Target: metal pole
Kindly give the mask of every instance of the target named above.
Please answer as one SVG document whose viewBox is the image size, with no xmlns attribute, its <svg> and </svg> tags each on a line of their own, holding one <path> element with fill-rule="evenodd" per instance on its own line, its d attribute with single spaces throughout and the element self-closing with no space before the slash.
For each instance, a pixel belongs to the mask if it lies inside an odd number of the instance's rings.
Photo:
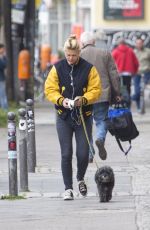
<svg viewBox="0 0 150 230">
<path fill-rule="evenodd" d="M 16 126 L 15 117 L 15 113 L 11 112 L 8 112 L 8 158 L 9 176 L 9 194 L 15 196 L 19 195 L 18 194 L 18 190 L 17 175 L 17 159 L 16 142 Z"/>
<path fill-rule="evenodd" d="M 24 108 L 20 108 L 18 111 L 20 117 L 19 122 L 19 153 L 20 171 L 20 190 L 23 191 L 28 191 L 28 178 L 27 161 L 27 148 L 26 131 L 26 110 Z"/>
<path fill-rule="evenodd" d="M 19 97 L 20 101 L 25 102 L 26 98 L 26 80 L 19 80 Z"/>
<path fill-rule="evenodd" d="M 36 162 L 36 152 L 35 135 L 35 128 L 34 115 L 33 100 L 31 99 L 27 99 L 26 102 L 26 106 L 27 122 L 27 158 L 28 172 L 35 172 Z"/>
</svg>

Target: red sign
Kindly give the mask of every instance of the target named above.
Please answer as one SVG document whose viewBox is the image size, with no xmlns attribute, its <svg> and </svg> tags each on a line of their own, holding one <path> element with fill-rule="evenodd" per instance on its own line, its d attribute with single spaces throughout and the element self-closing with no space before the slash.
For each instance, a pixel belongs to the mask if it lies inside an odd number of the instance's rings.
<svg viewBox="0 0 150 230">
<path fill-rule="evenodd" d="M 12 141 L 13 142 L 9 142 L 9 150 L 16 150 L 16 142 Z"/>
<path fill-rule="evenodd" d="M 122 12 L 123 17 L 142 17 L 143 9 L 142 11 L 143 5 L 143 1 L 141 0 L 134 0 L 134 4 L 132 9 L 124 9 Z"/>
<path fill-rule="evenodd" d="M 84 30 L 82 25 L 80 24 L 74 24 L 72 27 L 72 34 L 76 34 L 78 40 L 79 38 L 80 40 L 80 36 L 81 34 Z"/>
<path fill-rule="evenodd" d="M 142 19 L 144 16 L 144 0 L 125 0 L 127 1 L 121 0 L 105 0 L 104 3 L 104 18 L 107 19 L 111 20 L 112 19 Z"/>
</svg>

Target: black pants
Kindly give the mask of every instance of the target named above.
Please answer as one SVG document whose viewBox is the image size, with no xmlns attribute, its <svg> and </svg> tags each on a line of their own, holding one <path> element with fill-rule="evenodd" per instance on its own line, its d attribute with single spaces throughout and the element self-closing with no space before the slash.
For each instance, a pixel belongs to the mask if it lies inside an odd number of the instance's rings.
<svg viewBox="0 0 150 230">
<path fill-rule="evenodd" d="M 130 100 L 131 94 L 131 75 L 127 75 L 123 76 L 125 75 L 120 75 L 121 79 L 121 93 L 124 101 L 125 100 L 127 103 L 128 107 L 130 107 L 131 103 L 131 98 Z"/>
<path fill-rule="evenodd" d="M 58 136 L 60 144 L 61 152 L 61 165 L 63 178 L 65 186 L 65 189 L 73 189 L 73 181 L 72 176 L 73 178 L 72 165 L 73 146 L 72 141 L 73 137 L 73 133 L 75 134 L 76 146 L 77 167 L 77 180 L 79 181 L 84 179 L 84 175 L 85 175 L 88 164 L 89 154 L 89 147 L 82 124 L 81 125 L 77 125 L 71 118 L 71 116 L 68 116 L 66 120 L 64 120 L 58 116 L 57 115 L 57 119 L 56 124 Z M 89 139 L 91 139 L 92 127 L 91 118 L 89 117 L 85 122 Z"/>
</svg>

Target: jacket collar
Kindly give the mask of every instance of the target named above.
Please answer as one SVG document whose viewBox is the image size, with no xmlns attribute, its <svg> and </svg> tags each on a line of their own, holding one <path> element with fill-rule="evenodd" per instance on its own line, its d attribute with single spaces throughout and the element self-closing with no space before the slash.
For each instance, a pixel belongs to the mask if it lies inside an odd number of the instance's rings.
<svg viewBox="0 0 150 230">
<path fill-rule="evenodd" d="M 82 49 L 86 48 L 88 46 L 96 47 L 95 46 L 94 44 L 86 44 L 86 45 L 82 47 Z"/>
</svg>

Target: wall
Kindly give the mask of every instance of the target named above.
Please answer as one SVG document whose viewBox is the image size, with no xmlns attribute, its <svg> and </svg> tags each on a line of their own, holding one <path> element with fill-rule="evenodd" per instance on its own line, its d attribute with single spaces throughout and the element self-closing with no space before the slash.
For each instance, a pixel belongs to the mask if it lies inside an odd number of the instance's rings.
<svg viewBox="0 0 150 230">
<path fill-rule="evenodd" d="M 104 20 L 103 15 L 103 8 L 104 0 L 92 0 L 92 10 L 91 14 L 92 14 L 91 18 L 92 22 L 91 23 L 92 29 L 100 28 L 115 29 L 142 29 L 140 30 L 146 29 L 150 30 L 150 15 L 149 11 L 150 7 L 150 0 L 144 0 L 144 15 L 145 13 L 144 19 L 138 19 L 124 20 Z"/>
</svg>

